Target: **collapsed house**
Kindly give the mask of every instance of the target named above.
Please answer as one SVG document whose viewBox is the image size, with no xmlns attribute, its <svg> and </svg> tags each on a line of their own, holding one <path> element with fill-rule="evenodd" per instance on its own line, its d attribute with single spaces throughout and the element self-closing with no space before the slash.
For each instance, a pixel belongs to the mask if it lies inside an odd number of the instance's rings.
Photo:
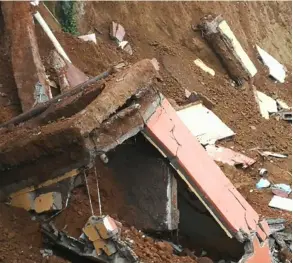
<svg viewBox="0 0 293 263">
<path fill-rule="evenodd" d="M 115 207 L 119 219 L 150 233 L 162 233 L 177 230 L 194 246 L 201 247 L 216 259 L 225 259 L 243 263 L 271 263 L 271 254 L 268 241 L 270 233 L 270 229 L 266 221 L 261 218 L 241 195 L 180 119 L 175 110 L 164 96 L 158 90 L 159 74 L 156 60 L 145 59 L 122 69 L 113 68 L 101 75 L 89 80 L 65 81 L 71 87 L 61 90 L 61 94 L 53 98 L 46 83 L 43 68 L 36 65 L 42 65 L 33 34 L 28 34 L 23 44 L 28 53 L 37 52 L 12 64 L 24 113 L 0 125 L 0 166 L 1 180 L 0 199 L 18 207 L 39 213 L 55 210 L 59 211 L 66 207 L 70 191 L 80 183 L 86 183 L 85 170 L 95 167 L 100 177 L 111 177 L 118 191 L 123 193 L 122 198 L 123 207 Z M 85 235 L 93 242 L 98 241 L 95 255 L 84 253 L 84 242 L 66 236 L 52 225 L 45 224 L 42 231 L 62 247 L 70 250 L 69 244 L 73 244 L 81 250 L 71 249 L 77 254 L 106 262 L 136 262 L 137 258 L 125 246 L 117 241 L 116 235 L 117 226 L 111 230 L 114 234 L 100 238 L 101 232 L 94 238 L 84 229 Z M 25 76 L 20 74 L 27 59 L 31 61 L 35 66 L 31 75 L 37 77 L 29 83 L 25 82 Z M 36 90 L 46 92 L 45 100 L 37 100 L 38 96 L 34 96 Z M 86 226 L 95 225 L 101 218 L 90 218 Z M 70 79 L 71 74 L 63 75 L 59 78 Z M 127 207 L 130 213 L 118 213 Z M 68 61 L 62 68 L 69 66 Z"/>
<path fill-rule="evenodd" d="M 82 92 L 67 97 L 51 105 L 40 114 L 24 122 L 12 130 L 2 128 L 1 143 L 1 172 L 2 184 L 1 195 L 2 199 L 26 187 L 39 184 L 47 180 L 59 177 L 72 170 L 93 166 L 96 156 L 102 156 L 105 163 L 98 170 L 100 176 L 104 176 L 103 166 L 110 168 L 115 179 L 126 194 L 124 203 L 131 207 L 136 219 L 123 218 L 138 228 L 150 231 L 170 231 L 179 228 L 181 233 L 189 237 L 194 244 L 202 246 L 208 251 L 218 251 L 222 257 L 241 258 L 240 262 L 259 262 L 256 258 L 261 257 L 263 262 L 270 262 L 268 242 L 269 229 L 266 221 L 261 221 L 257 214 L 240 194 L 181 121 L 167 99 L 157 91 L 156 84 L 158 73 L 151 60 L 145 59 L 116 74 L 104 83 L 96 83 Z"/>
</svg>

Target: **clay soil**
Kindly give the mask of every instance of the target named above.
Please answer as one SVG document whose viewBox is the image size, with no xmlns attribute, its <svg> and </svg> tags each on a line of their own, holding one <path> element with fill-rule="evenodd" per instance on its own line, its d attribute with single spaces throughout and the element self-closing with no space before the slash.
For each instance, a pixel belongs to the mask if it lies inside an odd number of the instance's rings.
<svg viewBox="0 0 293 263">
<path fill-rule="evenodd" d="M 162 93 L 172 102 L 180 105 L 185 102 L 184 89 L 200 92 L 215 102 L 213 110 L 236 134 L 231 140 L 219 142 L 219 144 L 241 152 L 257 160 L 251 168 L 244 170 L 220 164 L 221 168 L 234 185 L 261 216 L 269 218 L 284 217 L 291 225 L 291 213 L 269 208 L 268 204 L 273 195 L 269 190 L 256 190 L 255 184 L 259 179 L 258 168 L 267 168 L 269 179 L 272 183 L 292 183 L 291 124 L 271 118 L 267 121 L 261 117 L 257 109 L 252 92 L 247 83 L 241 88 L 235 88 L 218 58 L 201 37 L 200 33 L 192 31 L 191 25 L 198 23 L 200 18 L 209 13 L 222 14 L 259 71 L 254 80 L 255 87 L 268 95 L 277 95 L 288 104 L 292 105 L 291 26 L 291 2 L 146 2 L 78 2 L 78 28 L 80 35 L 95 31 L 98 41 L 97 45 L 83 41 L 65 33 L 55 33 L 57 37 L 75 66 L 90 76 L 95 76 L 122 60 L 132 63 L 144 58 L 157 58 L 160 63 L 160 73 L 164 80 L 160 87 Z M 0 262 L 43 262 L 39 250 L 42 246 L 38 224 L 32 221 L 26 212 L 0 205 L 0 232 L 2 237 L 0 241 Z M 9 41 L 5 38 L 0 38 L 0 123 L 20 113 L 20 109 L 9 56 Z M 145 262 L 196 262 L 187 257 L 178 257 L 166 252 L 170 249 L 167 243 L 158 244 L 153 239 L 142 237 L 142 233 L 126 225 L 122 235 L 135 241 L 133 247 L 136 253 L 143 258 Z M 79 236 L 82 228 L 90 214 L 87 192 L 85 186 L 74 190 L 70 205 L 56 220 L 57 227 L 64 228 L 73 236 Z M 288 75 L 284 84 L 276 83 L 268 77 L 268 70 L 258 61 L 255 47 L 256 43 L 263 48 L 287 67 Z M 112 20 L 122 23 L 126 31 L 125 39 L 129 41 L 134 51 L 133 57 L 117 49 L 116 45 L 109 37 L 109 25 Z M 101 178 L 103 211 L 118 219 L 118 215 L 114 213 L 119 194 L 111 190 L 111 184 Z M 40 52 L 48 74 L 54 75 L 48 63 L 52 45 L 36 23 L 36 29 Z M 257 153 L 256 148 L 289 154 L 288 159 L 263 158 Z M 192 62 L 198 57 L 215 70 L 215 78 L 197 68 Z M 92 192 L 95 212 L 98 211 L 95 188 L 95 182 L 91 176 L 89 181 Z M 54 257 L 52 262 L 65 262 Z"/>
</svg>

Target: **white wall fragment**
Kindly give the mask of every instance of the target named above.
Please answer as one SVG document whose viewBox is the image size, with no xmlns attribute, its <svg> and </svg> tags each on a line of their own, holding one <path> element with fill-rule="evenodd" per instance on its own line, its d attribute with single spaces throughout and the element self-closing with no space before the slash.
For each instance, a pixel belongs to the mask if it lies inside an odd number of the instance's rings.
<svg viewBox="0 0 293 263">
<path fill-rule="evenodd" d="M 96 45 L 97 43 L 97 41 L 95 33 L 90 34 L 86 35 L 78 36 L 78 38 L 83 40 L 86 41 L 91 41 L 95 43 Z"/>
<path fill-rule="evenodd" d="M 277 80 L 282 83 L 286 82 L 285 81 L 286 74 L 286 70 L 284 66 L 281 64 L 273 57 L 257 45 L 256 46 L 257 50 L 263 62 L 269 69 L 270 75 Z"/>
<path fill-rule="evenodd" d="M 211 111 L 205 107 L 201 104 L 196 104 L 198 105 L 193 105 L 187 108 L 177 111 L 179 117 L 190 131 L 198 140 L 201 144 L 205 145 L 210 144 L 215 144 L 216 141 L 225 138 L 233 136 L 235 133 L 227 126 Z"/>
<path fill-rule="evenodd" d="M 239 60 L 245 70 L 246 70 L 250 77 L 253 77 L 257 72 L 257 70 L 255 66 L 248 56 L 246 52 L 243 49 L 241 45 L 237 39 L 234 34 L 231 30 L 229 26 L 225 20 L 223 20 L 219 25 L 218 27 L 221 33 L 225 35 L 231 42 L 235 51 L 235 55 Z"/>
<path fill-rule="evenodd" d="M 276 101 L 270 97 L 263 93 L 259 91 L 257 91 L 257 97 L 260 110 L 261 114 L 265 119 L 269 119 L 269 115 L 270 113 L 274 113 L 278 112 L 277 105 Z"/>
<path fill-rule="evenodd" d="M 215 71 L 211 68 L 206 65 L 202 60 L 198 59 L 196 59 L 195 61 L 194 59 L 194 64 L 196 65 L 204 71 L 208 73 L 213 76 L 215 76 Z"/>
<path fill-rule="evenodd" d="M 213 158 L 213 160 L 227 164 L 232 166 L 237 165 L 242 165 L 242 168 L 246 168 L 250 166 L 256 162 L 255 160 L 244 155 L 238 152 L 236 152 L 228 148 L 215 146 L 216 145 L 208 145 L 207 147 L 206 145 L 206 150 L 209 156 Z"/>
<path fill-rule="evenodd" d="M 282 197 L 278 196 L 273 196 L 269 204 L 270 207 L 276 208 L 288 211 L 292 211 L 293 205 L 292 199 Z"/>
</svg>

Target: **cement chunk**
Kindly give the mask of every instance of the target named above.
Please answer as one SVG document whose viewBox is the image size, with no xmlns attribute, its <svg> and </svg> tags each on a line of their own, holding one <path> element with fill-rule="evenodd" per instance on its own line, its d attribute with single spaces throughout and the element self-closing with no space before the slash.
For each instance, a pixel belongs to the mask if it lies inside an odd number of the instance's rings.
<svg viewBox="0 0 293 263">
<path fill-rule="evenodd" d="M 36 198 L 34 202 L 34 210 L 38 213 L 49 212 L 47 211 L 61 210 L 62 208 L 62 200 L 61 193 L 55 192 L 49 192 L 51 193 L 43 194 L 41 195 Z"/>
</svg>

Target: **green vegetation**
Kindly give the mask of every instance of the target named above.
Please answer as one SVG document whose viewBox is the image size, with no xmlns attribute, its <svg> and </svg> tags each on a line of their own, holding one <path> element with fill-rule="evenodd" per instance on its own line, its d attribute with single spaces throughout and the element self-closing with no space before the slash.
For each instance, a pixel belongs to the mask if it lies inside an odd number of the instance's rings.
<svg viewBox="0 0 293 263">
<path fill-rule="evenodd" d="M 76 1 L 61 1 L 59 2 L 58 3 L 58 7 L 56 6 L 59 19 L 60 23 L 62 27 L 63 31 L 70 33 L 74 35 L 78 35 L 76 20 Z"/>
</svg>

